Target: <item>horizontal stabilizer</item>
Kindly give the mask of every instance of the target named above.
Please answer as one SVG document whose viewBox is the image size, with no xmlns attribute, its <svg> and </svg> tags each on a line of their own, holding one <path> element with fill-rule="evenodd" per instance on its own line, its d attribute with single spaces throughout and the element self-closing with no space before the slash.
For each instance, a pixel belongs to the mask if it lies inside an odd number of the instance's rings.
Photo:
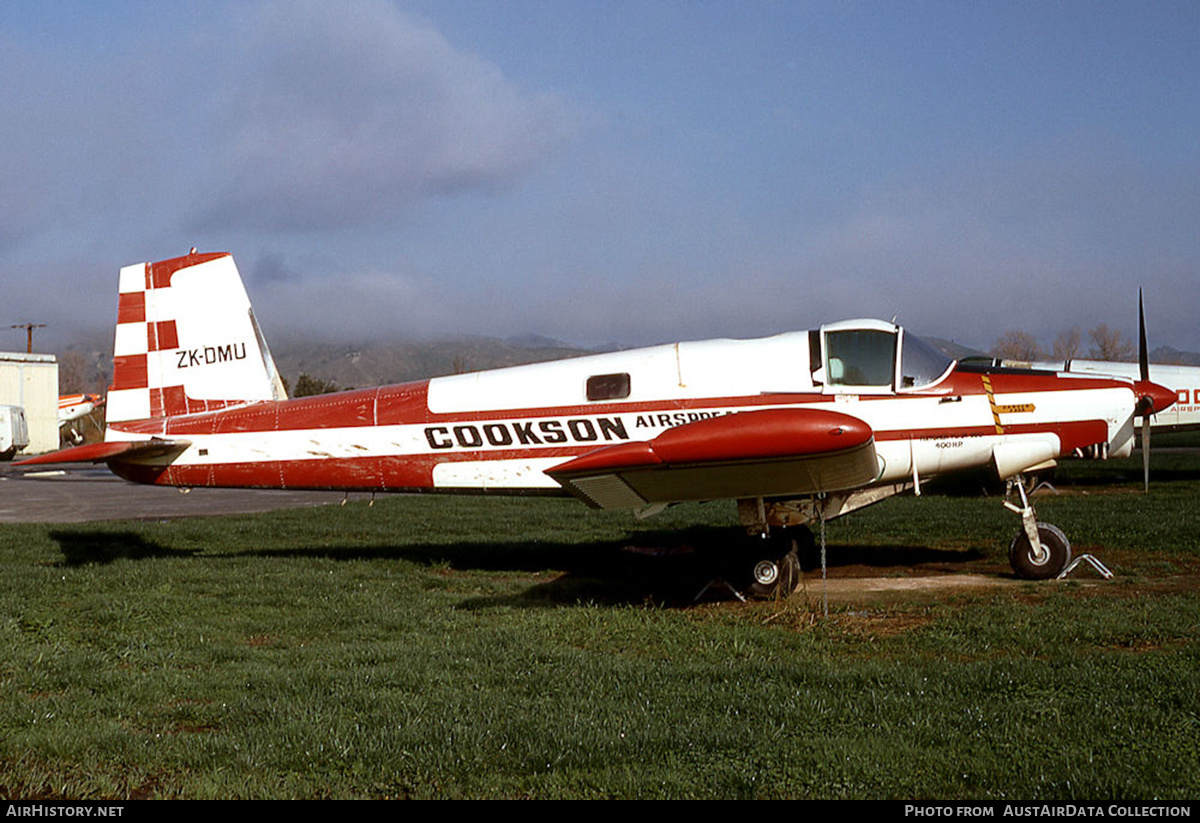
<svg viewBox="0 0 1200 823">
<path fill-rule="evenodd" d="M 770 409 L 710 418 L 675 427 L 649 441 L 624 443 L 592 451 L 550 469 L 547 473 L 570 492 L 596 508 L 634 508 L 658 503 L 735 498 L 770 497 L 842 490 L 868 484 L 879 476 L 872 429 L 863 420 L 841 413 L 814 409 Z"/>
<path fill-rule="evenodd" d="M 168 454 L 182 452 L 190 445 L 190 441 L 177 439 L 169 440 L 153 438 L 149 440 L 127 441 L 111 441 L 77 446 L 26 459 L 12 464 L 18 466 L 86 462 L 105 462 L 119 458 L 125 459 L 158 457 Z"/>
</svg>

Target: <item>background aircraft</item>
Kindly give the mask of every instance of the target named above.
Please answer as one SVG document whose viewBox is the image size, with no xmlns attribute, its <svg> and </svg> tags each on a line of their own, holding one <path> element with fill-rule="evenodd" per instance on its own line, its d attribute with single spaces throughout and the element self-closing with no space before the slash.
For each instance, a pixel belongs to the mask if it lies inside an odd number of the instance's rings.
<svg viewBox="0 0 1200 823">
<path fill-rule="evenodd" d="M 687 342 L 305 398 L 287 399 L 231 255 L 193 252 L 185 257 L 122 268 L 106 441 L 31 459 L 23 464 L 79 460 L 102 461 L 127 480 L 168 485 L 524 494 L 571 494 L 594 507 L 650 511 L 686 500 L 735 499 L 741 523 L 757 537 L 745 565 L 759 594 L 790 586 L 798 569 L 796 546 L 812 539 L 804 525 L 839 516 L 897 493 L 919 490 L 923 478 L 988 466 L 1007 479 L 1071 454 L 1128 455 L 1133 448 L 1135 413 L 1168 408 L 1176 394 L 1149 381 L 958 364 L 897 326 L 877 320 L 848 321 L 762 339 Z M 1024 578 L 1056 576 L 1070 560 L 1070 544 L 1059 529 L 1039 522 L 1018 482 L 1020 528 L 1009 549 L 1013 569 Z"/>
<path fill-rule="evenodd" d="M 60 439 L 75 444 L 81 443 L 84 438 L 76 429 L 75 422 L 83 419 L 105 403 L 99 395 L 85 394 L 77 394 L 61 395 L 58 399 L 58 423 L 60 431 Z"/>
</svg>

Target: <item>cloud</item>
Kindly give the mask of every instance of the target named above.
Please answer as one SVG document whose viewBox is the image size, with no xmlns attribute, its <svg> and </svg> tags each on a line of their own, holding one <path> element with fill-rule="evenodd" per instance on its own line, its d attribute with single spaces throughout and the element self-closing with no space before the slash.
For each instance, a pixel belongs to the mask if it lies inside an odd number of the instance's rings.
<svg viewBox="0 0 1200 823">
<path fill-rule="evenodd" d="M 714 63 L 671 60 L 677 30 L 658 40 L 623 17 L 564 9 L 541 16 L 504 3 L 486 13 L 456 4 L 426 6 L 459 40 L 381 0 L 343 4 L 271 1 L 141 6 L 64 16 L 46 13 L 0 32 L 0 183 L 0 267 L 12 320 L 67 322 L 69 311 L 109 324 L 117 266 L 179 254 L 191 246 L 235 253 L 266 328 L 317 333 L 539 333 L 587 342 L 758 335 L 856 316 L 898 317 L 917 331 L 987 344 L 1008 328 L 1022 328 L 1048 342 L 1060 328 L 1132 322 L 1135 286 L 1145 285 L 1154 340 L 1195 348 L 1197 332 L 1182 284 L 1195 280 L 1197 187 L 1193 147 L 1177 140 L 1195 106 L 1131 106 L 1149 117 L 1022 118 L 955 71 L 945 110 L 895 96 L 882 118 L 863 102 L 879 91 L 854 80 L 735 72 L 746 87 L 725 84 L 723 65 L 774 66 L 782 48 L 792 60 L 795 36 L 739 53 L 726 21 L 685 14 L 732 49 Z M 760 116 L 767 106 L 804 112 L 805 133 Z M 623 62 L 580 51 L 586 41 L 626 50 Z M 858 50 L 871 72 L 888 65 L 888 53 Z M 919 88 L 924 77 L 897 71 L 896 83 Z M 1014 88 L 1022 107 L 1031 93 L 1027 84 Z M 566 88 L 578 105 L 549 91 Z"/>
<path fill-rule="evenodd" d="M 453 192 L 506 188 L 550 154 L 573 132 L 575 117 L 568 105 L 552 94 L 525 92 L 508 80 L 494 65 L 451 46 L 437 30 L 380 2 L 345 4 L 281 2 L 250 6 L 232 28 L 237 32 L 229 43 L 214 44 L 221 88 L 210 101 L 220 132 L 212 170 L 211 202 L 196 219 L 201 228 L 255 228 L 280 231 L 334 229 L 393 220 L 425 198 Z"/>
<path fill-rule="evenodd" d="M 301 278 L 286 277 L 262 281 L 249 287 L 256 313 L 270 339 L 286 341 L 290 339 L 354 341 L 410 339 L 439 335 L 452 320 L 454 307 L 441 300 L 434 285 L 427 280 L 406 273 L 368 269 L 326 271 L 321 277 Z M 244 274 L 248 266 L 241 264 Z"/>
<path fill-rule="evenodd" d="M 419 217 L 421 206 L 450 194 L 504 193 L 571 141 L 580 114 L 555 94 L 519 87 L 493 64 L 451 45 L 436 29 L 383 3 L 366 0 L 346 6 L 307 2 L 215 5 L 167 29 L 159 19 L 140 20 L 135 35 L 87 37 L 70 49 L 28 33 L 0 33 L 0 108 L 0 178 L 7 196 L 0 203 L 0 280 L 8 282 L 8 308 L 50 318 L 65 326 L 64 307 L 92 317 L 96 306 L 72 300 L 83 278 L 107 295 L 118 265 L 180 254 L 190 245 L 260 257 L 255 274 L 263 280 L 323 278 L 357 252 L 367 292 L 382 301 L 404 298 L 409 292 L 385 288 L 388 238 Z M 325 249 L 322 265 L 297 267 L 298 247 Z M 23 306 L 36 302 L 32 276 L 44 295 L 64 295 L 36 311 Z"/>
<path fill-rule="evenodd" d="M 120 232 L 132 246 L 151 246 L 146 240 L 213 234 L 329 231 L 400 224 L 421 202 L 447 194 L 503 191 L 550 157 L 575 133 L 581 114 L 552 92 L 519 88 L 493 64 L 451 45 L 435 28 L 378 0 L 342 4 L 292 1 L 216 6 L 184 30 L 138 38 L 99 38 L 67 51 L 34 39 L 0 34 L 1 105 L 7 114 L 0 126 L 0 173 L 7 196 L 0 206 L 0 252 L 41 240 L 52 246 L 68 234 L 76 243 Z"/>
</svg>

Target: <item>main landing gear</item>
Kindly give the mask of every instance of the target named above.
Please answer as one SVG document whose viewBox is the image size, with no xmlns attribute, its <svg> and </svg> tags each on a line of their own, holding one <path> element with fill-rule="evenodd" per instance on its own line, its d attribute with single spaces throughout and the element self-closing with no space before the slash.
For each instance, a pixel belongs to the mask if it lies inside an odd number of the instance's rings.
<svg viewBox="0 0 1200 823">
<path fill-rule="evenodd" d="M 1021 516 L 1022 527 L 1015 536 L 1010 546 L 1009 555 L 1010 563 L 1016 575 L 1024 579 L 1041 580 L 1058 577 L 1071 562 L 1071 549 L 1069 541 L 1063 532 L 1056 526 L 1044 523 L 1038 523 L 1033 506 L 1029 503 L 1022 478 L 1020 474 L 1007 482 L 1005 507 Z M 1014 488 L 1020 499 L 1020 506 L 1012 502 Z"/>
<path fill-rule="evenodd" d="M 749 560 L 751 564 L 751 580 L 747 590 L 750 595 L 760 598 L 785 597 L 793 592 L 799 584 L 804 563 L 810 559 L 815 547 L 813 535 L 806 527 L 778 528 L 772 533 L 751 538 Z"/>
<path fill-rule="evenodd" d="M 823 574 L 822 549 L 818 546 L 815 534 L 805 525 L 776 525 L 771 530 L 750 534 L 747 552 L 742 553 L 741 576 L 744 580 L 747 570 L 750 575 L 750 582 L 746 591 L 750 595 L 759 598 L 785 597 L 795 591 L 802 582 L 802 572 L 822 567 Z"/>
<path fill-rule="evenodd" d="M 824 567 L 812 533 L 803 523 L 820 523 L 823 529 L 826 516 L 836 516 L 909 488 L 898 485 L 876 491 L 857 500 L 853 497 L 831 500 L 823 495 L 803 500 L 767 501 L 760 499 L 739 500 L 739 518 L 750 533 L 749 551 L 740 553 L 737 568 L 728 568 L 730 580 L 742 580 L 745 594 L 763 598 L 787 596 L 801 583 L 801 570 Z M 1090 555 L 1083 555 L 1072 562 L 1071 545 L 1065 534 L 1057 526 L 1039 522 L 1026 490 L 1025 477 L 1018 475 L 1008 481 L 1004 506 L 1021 516 L 1021 528 L 1010 543 L 1009 560 L 1016 577 L 1031 580 L 1045 580 L 1065 576 L 1081 562 L 1088 562 L 1106 579 L 1112 574 Z"/>
<path fill-rule="evenodd" d="M 758 599 L 783 599 L 792 594 L 801 584 L 804 570 L 812 567 L 814 557 L 818 557 L 814 535 L 804 526 L 787 527 L 778 526 L 771 530 L 752 531 L 738 540 L 737 551 L 730 554 L 723 553 L 710 570 L 718 575 L 707 582 L 694 597 L 697 601 L 712 589 L 723 589 L 741 601 L 750 597 Z"/>
</svg>

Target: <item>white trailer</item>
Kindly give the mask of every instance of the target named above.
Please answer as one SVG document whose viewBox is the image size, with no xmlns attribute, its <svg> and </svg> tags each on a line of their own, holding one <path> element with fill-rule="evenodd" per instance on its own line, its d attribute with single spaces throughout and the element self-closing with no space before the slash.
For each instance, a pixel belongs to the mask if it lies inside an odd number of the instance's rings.
<svg viewBox="0 0 1200 823">
<path fill-rule="evenodd" d="M 0 460 L 6 461 L 12 459 L 15 454 L 29 445 L 28 428 L 23 408 L 19 406 L 7 405 L 0 405 Z"/>
</svg>

